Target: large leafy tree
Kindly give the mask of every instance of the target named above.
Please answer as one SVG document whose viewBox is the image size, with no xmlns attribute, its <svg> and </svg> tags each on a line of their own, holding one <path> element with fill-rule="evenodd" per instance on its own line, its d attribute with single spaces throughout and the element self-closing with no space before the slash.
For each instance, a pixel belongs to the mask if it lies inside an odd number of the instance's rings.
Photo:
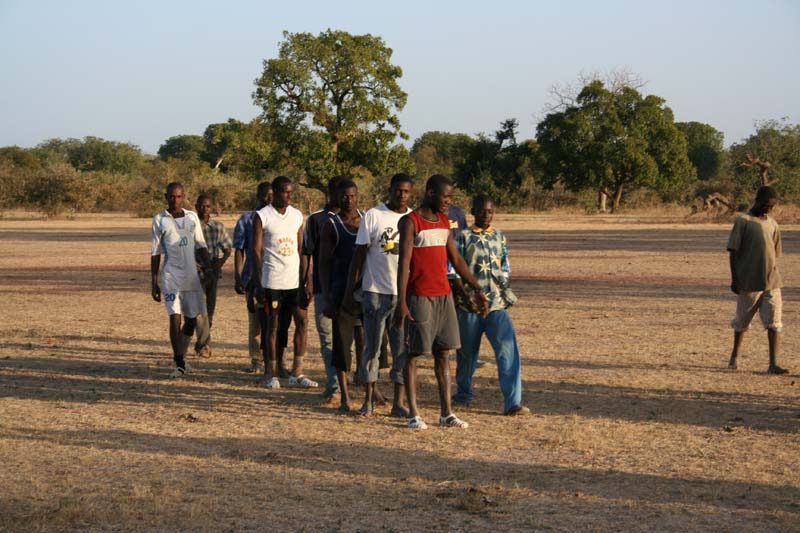
<svg viewBox="0 0 800 533">
<path fill-rule="evenodd" d="M 708 124 L 693 121 L 676 123 L 676 127 L 685 135 L 687 143 L 687 156 L 696 169 L 698 179 L 706 181 L 717 177 L 723 165 L 725 152 L 723 146 L 724 134 Z"/>
<path fill-rule="evenodd" d="M 737 195 L 740 200 L 750 200 L 754 190 L 763 182 L 761 174 L 765 169 L 768 173 L 768 178 L 782 195 L 795 199 L 800 197 L 800 124 L 792 124 L 785 120 L 769 120 L 756 122 L 756 132 L 746 139 L 731 146 L 728 157 Z"/>
<path fill-rule="evenodd" d="M 439 173 L 448 176 L 454 176 L 456 167 L 463 164 L 476 140 L 465 134 L 436 131 L 430 131 L 424 133 L 414 141 L 411 151 L 411 155 L 414 160 L 418 173 L 424 177 Z"/>
<path fill-rule="evenodd" d="M 506 205 L 520 205 L 525 202 L 534 185 L 539 153 L 536 141 L 530 140 L 518 143 L 517 138 L 518 120 L 508 119 L 501 123 L 500 128 L 491 137 L 481 133 L 474 142 L 469 145 L 463 160 L 456 164 L 455 173 L 456 183 L 471 195 L 482 193 L 490 195 L 496 202 Z"/>
<path fill-rule="evenodd" d="M 546 159 L 545 174 L 550 184 L 560 180 L 569 190 L 591 189 L 613 193 L 613 209 L 618 209 L 624 190 L 637 187 L 647 187 L 663 193 L 675 192 L 693 176 L 695 172 L 687 156 L 686 139 L 675 126 L 672 112 L 663 99 L 654 95 L 644 96 L 633 88 L 625 87 L 615 91 L 607 89 L 601 81 L 594 81 L 585 86 L 573 104 L 560 111 L 549 113 L 537 127 L 537 140 Z"/>
<path fill-rule="evenodd" d="M 33 151 L 44 161 L 54 161 L 62 160 L 68 162 L 74 169 L 82 171 L 103 171 L 122 174 L 131 174 L 140 169 L 144 162 L 144 158 L 139 147 L 129 143 L 122 143 L 91 136 L 80 139 L 50 139 L 37 146 Z"/>
<path fill-rule="evenodd" d="M 199 135 L 178 135 L 168 138 L 159 148 L 158 155 L 163 161 L 171 158 L 190 161 L 199 159 L 204 151 L 204 138 Z"/>
<path fill-rule="evenodd" d="M 386 167 L 399 152 L 392 145 L 398 137 L 404 138 L 397 115 L 405 105 L 407 96 L 397 83 L 403 71 L 391 62 L 392 51 L 381 38 L 369 34 L 353 35 L 343 31 L 327 30 L 318 35 L 284 32 L 277 57 L 263 61 L 263 74 L 255 81 L 254 102 L 263 109 L 262 119 L 286 149 L 290 165 L 305 175 L 308 185 L 322 189 L 328 177 L 336 173 L 345 173 L 356 167 L 363 167 L 375 175 L 400 170 Z M 411 161 L 406 157 L 406 166 Z"/>
<path fill-rule="evenodd" d="M 234 119 L 230 119 L 224 123 L 210 124 L 206 129 L 203 136 L 203 149 L 201 158 L 215 168 L 225 172 L 233 170 L 255 177 L 259 175 L 261 169 L 278 169 L 281 165 L 281 158 L 282 152 L 275 142 L 269 128 L 258 118 L 248 123 Z"/>
</svg>

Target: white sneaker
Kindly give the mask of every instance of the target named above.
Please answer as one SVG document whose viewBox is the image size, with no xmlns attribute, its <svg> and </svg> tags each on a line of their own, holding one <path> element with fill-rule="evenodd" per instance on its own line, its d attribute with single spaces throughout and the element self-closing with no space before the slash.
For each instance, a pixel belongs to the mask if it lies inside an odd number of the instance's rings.
<svg viewBox="0 0 800 533">
<path fill-rule="evenodd" d="M 279 380 L 277 377 L 272 377 L 264 386 L 265 388 L 270 389 L 280 389 L 281 387 Z"/>
</svg>

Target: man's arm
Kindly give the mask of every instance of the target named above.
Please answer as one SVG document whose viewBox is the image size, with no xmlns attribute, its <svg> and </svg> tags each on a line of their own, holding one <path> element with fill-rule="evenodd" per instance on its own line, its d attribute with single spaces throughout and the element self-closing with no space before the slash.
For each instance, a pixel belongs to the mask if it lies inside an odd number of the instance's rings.
<svg viewBox="0 0 800 533">
<path fill-rule="evenodd" d="M 160 255 L 151 255 L 151 276 L 152 280 L 151 295 L 154 301 L 159 302 L 161 301 L 161 292 L 159 284 L 159 279 Z"/>
<path fill-rule="evenodd" d="M 253 224 L 253 231 L 252 248 L 253 260 L 251 276 L 251 284 L 253 288 L 253 293 L 260 304 L 264 302 L 264 288 L 261 284 L 263 255 L 262 254 L 263 230 L 261 218 L 257 215 L 254 219 Z"/>
<path fill-rule="evenodd" d="M 729 250 L 729 263 L 731 275 L 731 291 L 736 294 L 739 294 L 738 281 L 736 273 L 736 256 L 737 254 L 735 250 Z"/>
<path fill-rule="evenodd" d="M 298 231 L 297 237 L 298 247 L 298 253 L 300 258 L 299 273 L 298 271 L 299 281 L 299 290 L 297 296 L 297 304 L 303 309 L 307 309 L 313 296 L 313 283 L 311 283 L 308 273 L 309 257 L 304 255 L 305 239 L 305 226 L 302 224 Z"/>
<path fill-rule="evenodd" d="M 405 215 L 398 223 L 398 227 L 400 240 L 399 245 L 399 254 L 397 280 L 398 296 L 398 301 L 394 318 L 397 325 L 401 328 L 405 319 L 414 320 L 409 311 L 406 300 L 408 283 L 410 272 L 410 264 L 413 251 L 413 242 L 415 235 L 415 229 L 413 221 Z"/>
<path fill-rule="evenodd" d="M 455 242 L 451 235 L 448 235 L 447 246 L 447 251 L 448 257 L 454 269 L 461 279 L 474 289 L 478 305 L 482 315 L 485 316 L 488 312 L 488 301 L 482 291 L 481 287 L 464 260 L 458 252 Z"/>
<path fill-rule="evenodd" d="M 324 302 L 323 315 L 332 319 L 334 312 L 334 308 L 330 293 L 331 285 L 331 268 L 336 241 L 336 235 L 332 221 L 328 220 L 324 226 L 320 240 L 319 265 L 319 278 Z"/>
<path fill-rule="evenodd" d="M 363 265 L 368 251 L 368 245 L 358 245 L 355 250 L 348 275 L 347 284 L 343 303 L 347 308 L 351 308 L 353 303 L 353 294 L 355 290 L 355 287 L 362 274 Z"/>
<path fill-rule="evenodd" d="M 234 271 L 235 281 L 234 288 L 237 294 L 245 294 L 245 289 L 243 283 L 242 277 L 244 261 L 244 250 L 236 249 L 234 252 Z"/>
<path fill-rule="evenodd" d="M 216 261 L 215 267 L 217 271 L 220 271 L 226 261 L 230 258 L 232 247 L 232 242 L 224 226 L 221 222 L 218 222 L 220 230 L 220 247 L 223 252 L 222 258 Z"/>
</svg>

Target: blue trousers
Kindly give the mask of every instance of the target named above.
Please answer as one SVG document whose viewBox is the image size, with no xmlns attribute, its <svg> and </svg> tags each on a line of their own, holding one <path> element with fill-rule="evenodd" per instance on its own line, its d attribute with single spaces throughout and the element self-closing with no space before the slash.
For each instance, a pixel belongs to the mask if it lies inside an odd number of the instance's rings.
<svg viewBox="0 0 800 533">
<path fill-rule="evenodd" d="M 521 379 L 521 367 L 519 349 L 513 325 L 508 314 L 505 310 L 492 311 L 484 318 L 477 314 L 465 312 L 459 309 L 458 314 L 461 348 L 457 353 L 457 371 L 456 376 L 457 392 L 453 399 L 459 402 L 470 402 L 474 400 L 474 395 L 472 383 L 480 348 L 481 339 L 484 332 L 495 353 L 499 383 L 504 399 L 504 413 L 521 403 L 522 384 Z"/>
<path fill-rule="evenodd" d="M 314 304 L 315 320 L 320 342 L 321 354 L 323 360 L 326 376 L 324 395 L 327 396 L 340 393 L 340 388 L 335 367 L 333 365 L 333 328 L 332 319 L 325 317 L 322 312 L 325 304 L 323 294 L 314 294 Z"/>
</svg>

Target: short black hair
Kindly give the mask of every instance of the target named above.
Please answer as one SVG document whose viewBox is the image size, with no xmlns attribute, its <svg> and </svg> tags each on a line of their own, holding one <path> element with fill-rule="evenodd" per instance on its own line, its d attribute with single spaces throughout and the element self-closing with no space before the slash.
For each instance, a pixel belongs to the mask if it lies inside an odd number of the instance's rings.
<svg viewBox="0 0 800 533">
<path fill-rule="evenodd" d="M 278 176 L 272 181 L 271 185 L 273 192 L 277 193 L 281 191 L 284 185 L 292 183 L 291 179 L 285 176 Z"/>
<path fill-rule="evenodd" d="M 346 189 L 353 188 L 359 189 L 358 188 L 355 182 L 349 179 L 344 178 L 338 182 L 337 192 L 340 192 Z"/>
<path fill-rule="evenodd" d="M 391 177 L 390 183 L 390 187 L 391 187 L 398 183 L 409 183 L 413 185 L 414 180 L 409 174 L 403 173 L 398 173 Z"/>
<path fill-rule="evenodd" d="M 779 196 L 777 192 L 773 187 L 769 186 L 762 186 L 757 190 L 756 197 L 756 202 L 762 202 L 767 201 L 773 199 L 777 200 Z"/>
<path fill-rule="evenodd" d="M 175 189 L 178 188 L 185 190 L 184 186 L 179 182 L 170 182 L 166 187 L 165 191 L 167 195 Z"/>
<path fill-rule="evenodd" d="M 213 199 L 212 199 L 211 195 L 204 193 L 198 196 L 195 203 L 195 208 L 198 210 L 203 201 L 207 199 L 213 203 Z"/>
<path fill-rule="evenodd" d="M 474 211 L 486 204 L 488 202 L 494 204 L 494 200 L 490 196 L 486 194 L 479 194 L 474 197 L 472 203 L 472 207 L 470 208 Z"/>
<path fill-rule="evenodd" d="M 266 181 L 258 184 L 256 193 L 258 198 L 264 197 L 267 194 L 268 190 L 272 188 L 272 186 L 271 182 Z"/>
<path fill-rule="evenodd" d="M 445 176 L 440 174 L 434 174 L 427 180 L 426 185 L 426 192 L 432 190 L 438 192 L 442 190 L 446 186 L 452 186 L 452 181 Z"/>
<path fill-rule="evenodd" d="M 336 193 L 340 187 L 340 183 L 345 180 L 349 180 L 346 176 L 338 175 L 331 178 L 328 182 L 327 187 L 329 195 L 332 195 Z"/>
</svg>

